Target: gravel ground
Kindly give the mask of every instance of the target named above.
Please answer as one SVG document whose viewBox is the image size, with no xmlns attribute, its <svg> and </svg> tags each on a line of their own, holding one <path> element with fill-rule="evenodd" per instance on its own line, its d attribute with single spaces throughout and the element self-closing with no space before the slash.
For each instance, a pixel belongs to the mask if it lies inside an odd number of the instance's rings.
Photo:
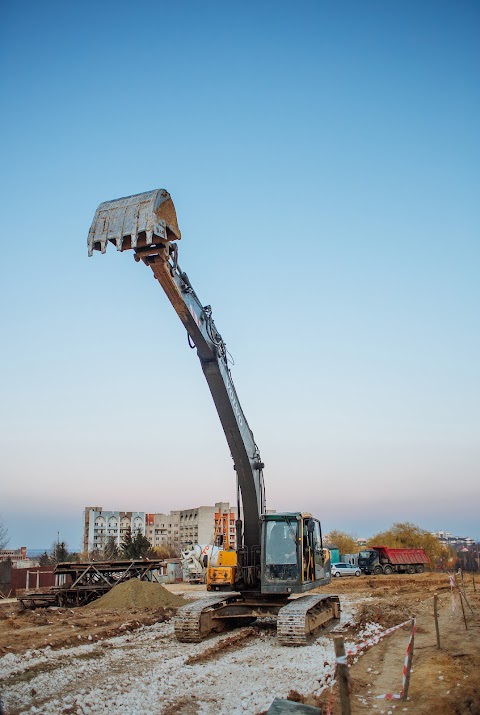
<svg viewBox="0 0 480 715">
<path fill-rule="evenodd" d="M 15 604 L 6 604 L 0 611 L 0 690 L 7 715 L 36 714 L 49 715 L 84 715 L 102 712 L 157 715 L 259 715 L 267 710 L 275 697 L 289 697 L 324 708 L 329 699 L 334 659 L 331 633 L 318 637 L 311 646 L 290 649 L 278 645 L 273 627 L 265 623 L 213 636 L 200 644 L 179 644 L 173 636 L 172 610 L 147 608 L 124 602 L 115 610 L 89 609 L 42 609 L 32 613 L 19 611 Z M 334 630 L 343 632 L 347 647 L 377 632 L 416 617 L 415 647 L 408 702 L 378 700 L 380 694 L 400 692 L 405 653 L 411 630 L 406 625 L 357 656 L 349 656 L 352 715 L 375 713 L 391 715 L 480 715 L 480 596 L 470 576 L 465 579 L 465 597 L 470 605 L 463 618 L 459 592 L 452 591 L 447 573 L 434 572 L 425 574 L 340 579 L 321 590 L 339 596 L 342 604 L 342 624 Z M 206 597 L 205 588 L 192 589 L 178 583 L 167 589 L 188 599 Z M 437 647 L 433 609 L 433 595 L 438 597 L 441 650 Z M 340 713 L 339 689 L 333 688 L 331 701 L 335 715 Z"/>
<path fill-rule="evenodd" d="M 202 715 L 238 715 L 242 713 L 254 714 L 267 710 L 275 697 L 285 697 L 292 689 L 302 693 L 320 693 L 330 682 L 334 659 L 332 639 L 328 635 L 318 637 L 311 646 L 304 648 L 278 646 L 274 629 L 265 627 L 233 649 L 222 650 L 222 643 L 230 634 L 217 635 L 199 644 L 178 643 L 173 636 L 173 621 L 140 628 L 135 632 L 94 643 L 54 650 L 49 647 L 20 655 L 8 654 L 0 659 L 0 676 L 4 683 L 2 696 L 6 715 L 19 715 L 23 713 L 49 715 L 67 714 L 88 715 L 109 710 L 136 715 L 180 713 Z M 341 628 L 351 623 L 358 599 L 342 598 Z M 204 662 L 186 665 L 187 659 L 211 650 L 216 644 L 220 650 Z M 367 623 L 364 634 L 375 632 L 379 627 Z"/>
</svg>

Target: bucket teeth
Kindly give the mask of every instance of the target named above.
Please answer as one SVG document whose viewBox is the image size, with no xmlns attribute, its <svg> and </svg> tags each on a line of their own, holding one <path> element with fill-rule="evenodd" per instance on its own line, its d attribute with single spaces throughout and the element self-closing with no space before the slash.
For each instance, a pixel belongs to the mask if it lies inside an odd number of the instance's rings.
<svg viewBox="0 0 480 715">
<path fill-rule="evenodd" d="M 151 191 L 103 203 L 98 206 L 88 237 L 88 252 L 90 257 L 95 249 L 105 253 L 108 242 L 114 243 L 118 251 L 150 245 L 158 240 L 167 241 L 174 241 L 182 238 L 178 227 L 175 209 L 173 202 L 168 192 L 162 189 Z"/>
</svg>

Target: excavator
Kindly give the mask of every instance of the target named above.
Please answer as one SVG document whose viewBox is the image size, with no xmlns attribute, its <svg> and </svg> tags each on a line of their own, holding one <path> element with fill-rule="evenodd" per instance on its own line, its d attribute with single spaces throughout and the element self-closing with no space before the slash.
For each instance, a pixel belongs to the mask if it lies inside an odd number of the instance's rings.
<svg viewBox="0 0 480 715">
<path fill-rule="evenodd" d="M 263 472 L 264 466 L 258 447 L 244 414 L 232 380 L 226 345 L 213 320 L 211 306 L 200 301 L 186 273 L 180 268 L 178 245 L 181 235 L 173 202 L 169 193 L 162 188 L 102 203 L 98 206 L 88 236 L 88 254 L 105 253 L 108 244 L 114 244 L 118 251 L 133 251 L 135 260 L 150 268 L 186 329 L 190 346 L 195 348 L 221 423 L 233 461 L 237 484 L 238 517 L 236 523 L 236 566 L 234 570 L 234 591 L 201 599 L 179 609 L 175 621 L 175 636 L 181 642 L 198 642 L 213 632 L 250 623 L 259 617 L 276 619 L 278 642 L 284 645 L 306 645 L 318 629 L 328 627 L 340 617 L 340 601 L 336 595 L 309 592 L 330 583 L 329 563 L 323 546 L 320 522 L 309 513 L 293 512 L 283 513 L 267 512 Z"/>
</svg>

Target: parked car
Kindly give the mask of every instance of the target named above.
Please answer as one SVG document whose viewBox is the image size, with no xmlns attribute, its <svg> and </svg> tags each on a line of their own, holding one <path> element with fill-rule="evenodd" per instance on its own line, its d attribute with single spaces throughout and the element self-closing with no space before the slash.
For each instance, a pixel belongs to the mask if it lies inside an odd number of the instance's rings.
<svg viewBox="0 0 480 715">
<path fill-rule="evenodd" d="M 356 566 L 350 564 L 344 563 L 334 563 L 331 567 L 331 572 L 332 576 L 336 577 L 347 576 L 357 576 L 357 577 L 361 575 L 361 570 Z"/>
</svg>

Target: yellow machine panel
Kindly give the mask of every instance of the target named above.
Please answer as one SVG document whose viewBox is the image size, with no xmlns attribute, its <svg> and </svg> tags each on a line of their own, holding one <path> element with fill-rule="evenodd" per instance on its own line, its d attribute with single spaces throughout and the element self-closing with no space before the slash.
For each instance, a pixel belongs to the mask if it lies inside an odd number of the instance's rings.
<svg viewBox="0 0 480 715">
<path fill-rule="evenodd" d="M 237 556 L 236 551 L 232 550 L 224 550 L 219 553 L 218 557 L 217 566 L 237 566 Z"/>
<path fill-rule="evenodd" d="M 237 555 L 235 550 L 223 550 L 218 553 L 216 561 L 216 565 L 207 568 L 207 576 L 206 580 L 207 586 L 207 590 L 234 590 L 237 561 Z"/>
</svg>

